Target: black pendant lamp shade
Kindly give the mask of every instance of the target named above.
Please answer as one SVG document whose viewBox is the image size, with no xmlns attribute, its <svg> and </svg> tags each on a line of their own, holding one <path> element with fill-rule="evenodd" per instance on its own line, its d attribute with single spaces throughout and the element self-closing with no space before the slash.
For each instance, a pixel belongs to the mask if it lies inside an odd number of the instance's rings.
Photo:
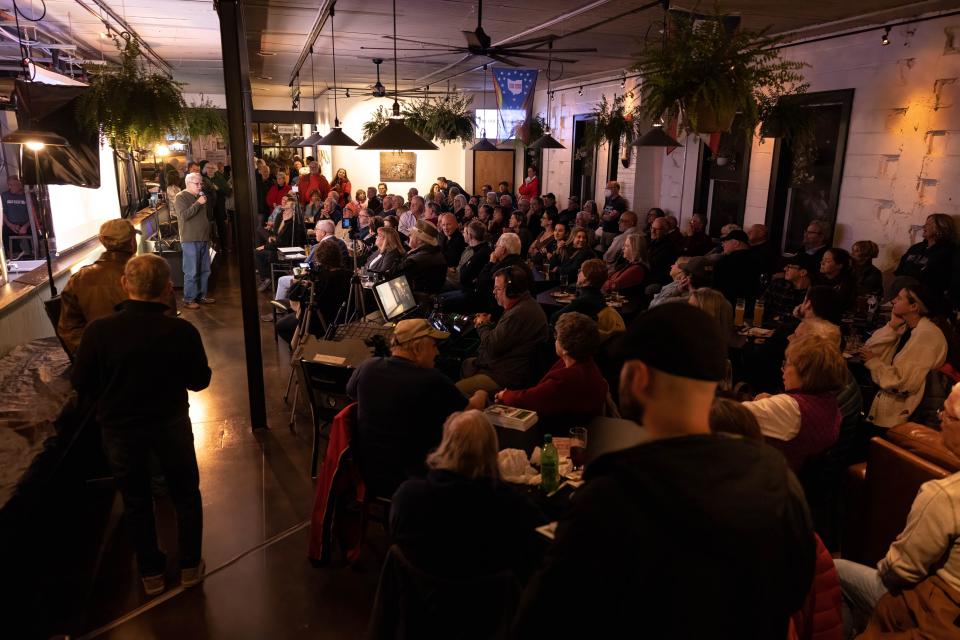
<svg viewBox="0 0 960 640">
<path fill-rule="evenodd" d="M 343 132 L 341 126 L 334 126 L 328 134 L 318 140 L 316 144 L 327 146 L 347 146 L 356 147 L 358 143 Z"/>
<path fill-rule="evenodd" d="M 311 147 L 317 145 L 319 140 L 321 139 L 321 135 L 315 131 L 309 136 L 294 146 L 303 147 Z"/>
<path fill-rule="evenodd" d="M 484 137 L 471 148 L 472 151 L 497 151 L 498 147 L 495 145 L 485 137 Z"/>
<path fill-rule="evenodd" d="M 337 98 L 336 64 L 334 19 L 335 13 L 335 3 L 330 6 L 329 16 L 331 27 L 331 41 L 333 64 L 333 91 L 335 114 L 334 125 L 329 133 L 318 140 L 315 144 L 327 146 L 347 146 L 356 147 L 357 143 L 342 131 L 338 115 Z"/>
<path fill-rule="evenodd" d="M 392 109 L 393 114 L 386 127 L 357 147 L 361 150 L 436 150 L 439 148 L 433 143 L 423 138 L 408 127 L 400 116 L 400 108 L 398 100 L 397 55 L 396 0 L 393 0 L 392 6 L 393 10 L 394 84 L 395 97 Z"/>
<path fill-rule="evenodd" d="M 664 131 L 662 125 L 656 124 L 646 133 L 637 140 L 632 146 L 643 147 L 678 147 L 682 146 L 679 142 Z"/>
<path fill-rule="evenodd" d="M 409 128 L 399 116 L 399 105 L 395 103 L 394 108 L 395 117 L 391 118 L 386 127 L 357 147 L 360 150 L 436 150 L 439 148 L 434 143 L 426 140 Z"/>
<path fill-rule="evenodd" d="M 565 146 L 554 138 L 548 131 L 542 137 L 530 144 L 530 148 L 537 149 L 565 149 Z"/>
<path fill-rule="evenodd" d="M 2 142 L 6 144 L 36 145 L 39 149 L 45 146 L 66 147 L 70 146 L 67 139 L 55 133 L 49 132 L 25 129 L 19 129 L 8 134 L 2 138 Z"/>
</svg>

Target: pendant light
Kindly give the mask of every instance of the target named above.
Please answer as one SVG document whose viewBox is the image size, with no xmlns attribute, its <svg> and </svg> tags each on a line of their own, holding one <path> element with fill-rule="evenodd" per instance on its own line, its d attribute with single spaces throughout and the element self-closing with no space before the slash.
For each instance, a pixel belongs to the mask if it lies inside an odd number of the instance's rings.
<svg viewBox="0 0 960 640">
<path fill-rule="evenodd" d="M 487 71 L 488 65 L 483 64 L 484 78 L 484 126 L 482 130 L 482 139 L 471 148 L 472 151 L 496 151 L 497 147 L 487 138 L 485 129 L 487 106 Z"/>
<path fill-rule="evenodd" d="M 361 150 L 438 150 L 437 146 L 430 141 L 424 139 L 408 127 L 400 115 L 400 108 L 398 100 L 397 58 L 396 0 L 392 0 L 393 14 L 394 82 L 395 96 L 392 109 L 393 115 L 385 128 L 357 147 Z"/>
<path fill-rule="evenodd" d="M 547 94 L 547 125 L 543 136 L 531 144 L 529 148 L 538 149 L 563 149 L 566 147 L 551 135 L 550 128 L 550 108 L 553 97 L 550 91 L 550 83 L 551 81 L 550 74 L 552 59 L 553 40 L 551 39 L 548 44 Z"/>
<path fill-rule="evenodd" d="M 335 12 L 335 2 L 330 9 L 331 40 L 333 64 L 333 85 L 335 116 L 334 125 L 330 132 L 316 143 L 320 145 L 339 146 L 347 146 L 356 147 L 357 143 L 345 133 L 342 130 L 338 116 L 337 97 L 336 65 L 335 46 L 334 16 Z"/>
<path fill-rule="evenodd" d="M 302 140 L 294 146 L 303 147 L 311 147 L 317 144 L 321 138 L 321 136 L 315 123 L 313 126 L 313 131 L 310 136 Z M 316 90 L 314 70 L 314 56 L 313 45 L 310 48 L 311 74 L 311 87 L 313 99 L 313 105 L 314 119 L 316 119 Z"/>
</svg>

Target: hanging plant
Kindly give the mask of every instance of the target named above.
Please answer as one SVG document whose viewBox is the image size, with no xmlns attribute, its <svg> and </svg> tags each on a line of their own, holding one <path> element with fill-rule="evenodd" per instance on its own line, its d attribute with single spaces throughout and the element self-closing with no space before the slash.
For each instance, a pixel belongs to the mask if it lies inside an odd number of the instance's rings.
<svg viewBox="0 0 960 640">
<path fill-rule="evenodd" d="M 185 108 L 183 121 L 175 133 L 194 139 L 204 136 L 211 136 L 216 135 L 226 142 L 228 135 L 228 129 L 227 124 L 220 111 L 211 101 L 202 97 L 199 104 L 192 103 Z"/>
<path fill-rule="evenodd" d="M 541 114 L 535 114 L 517 126 L 513 133 L 513 137 L 514 144 L 517 149 L 526 149 L 531 144 L 543 136 L 546 130 L 546 120 Z"/>
<path fill-rule="evenodd" d="M 629 146 L 638 136 L 639 107 L 627 108 L 626 103 L 626 95 L 615 95 L 612 101 L 608 102 L 604 94 L 601 100 L 593 112 L 594 120 L 586 124 L 584 140 L 587 146 L 599 146 L 604 143 L 611 147 L 623 140 L 625 146 Z"/>
<path fill-rule="evenodd" d="M 455 95 L 432 99 L 423 98 L 403 104 L 402 114 L 408 127 L 426 139 L 447 142 L 459 141 L 464 145 L 473 143 L 475 132 L 475 125 L 470 106 L 473 100 L 459 93 Z"/>
<path fill-rule="evenodd" d="M 646 115 L 653 120 L 678 118 L 682 129 L 689 132 L 716 132 L 729 130 L 737 113 L 741 114 L 742 126 L 752 131 L 760 121 L 760 104 L 767 102 L 775 102 L 779 97 L 804 92 L 807 87 L 801 71 L 805 63 L 781 59 L 775 47 L 783 38 L 768 35 L 769 28 L 758 31 L 743 29 L 731 31 L 724 24 L 727 17 L 718 11 L 714 19 L 699 20 L 689 13 L 670 12 L 668 35 L 662 45 L 651 45 L 632 68 L 643 75 L 641 104 Z"/>
<path fill-rule="evenodd" d="M 166 133 L 178 130 L 183 121 L 185 105 L 182 95 L 182 84 L 159 72 L 148 73 L 141 67 L 139 42 L 126 34 L 112 36 L 120 54 L 120 64 L 87 70 L 90 77 L 89 88 L 77 101 L 76 119 L 79 125 L 90 130 L 97 130 L 115 149 L 134 148 L 146 148 L 163 139 Z"/>
<path fill-rule="evenodd" d="M 378 133 L 388 125 L 391 114 L 385 107 L 381 105 L 372 113 L 370 118 L 363 124 L 362 129 L 364 140 L 367 140 Z"/>
</svg>

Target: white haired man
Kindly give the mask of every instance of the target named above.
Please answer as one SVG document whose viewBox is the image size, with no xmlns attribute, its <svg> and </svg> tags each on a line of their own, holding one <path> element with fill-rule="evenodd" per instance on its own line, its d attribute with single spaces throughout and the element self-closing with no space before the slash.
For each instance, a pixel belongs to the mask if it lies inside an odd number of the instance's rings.
<svg viewBox="0 0 960 640">
<path fill-rule="evenodd" d="M 211 224 L 206 210 L 207 198 L 202 192 L 203 178 L 199 173 L 190 173 L 185 178 L 185 189 L 178 193 L 174 201 L 174 207 L 177 214 L 181 243 L 184 279 L 184 309 L 198 309 L 200 304 L 213 304 L 215 300 L 207 296 L 211 262 L 209 247 L 212 235 Z"/>
</svg>

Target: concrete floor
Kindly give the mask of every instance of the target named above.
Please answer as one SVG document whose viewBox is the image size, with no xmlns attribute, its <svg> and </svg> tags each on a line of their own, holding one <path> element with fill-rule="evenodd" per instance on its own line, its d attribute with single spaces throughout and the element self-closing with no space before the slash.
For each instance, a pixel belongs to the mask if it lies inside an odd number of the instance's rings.
<svg viewBox="0 0 960 640">
<path fill-rule="evenodd" d="M 175 557 L 169 553 L 166 594 L 148 599 L 140 584 L 131 547 L 120 519 L 121 505 L 110 486 L 84 487 L 74 507 L 81 511 L 72 555 L 87 560 L 79 565 L 57 565 L 45 579 L 49 600 L 44 607 L 49 618 L 38 638 L 64 632 L 75 638 L 316 638 L 352 638 L 362 635 L 375 592 L 384 540 L 376 535 L 361 568 L 313 569 L 306 558 L 313 490 L 309 467 L 312 434 L 308 408 L 301 398 L 295 430 L 288 429 L 289 407 L 281 401 L 289 372 L 287 346 L 274 343 L 272 325 L 261 323 L 270 431 L 253 433 L 249 423 L 237 268 L 223 262 L 211 280 L 211 293 L 218 303 L 182 314 L 200 330 L 213 373 L 211 387 L 190 397 L 204 511 L 204 553 L 209 577 L 199 586 L 182 591 Z M 173 550 L 176 538 L 170 504 L 158 505 L 162 547 Z M 262 312 L 267 312 L 267 295 L 260 293 Z"/>
</svg>

